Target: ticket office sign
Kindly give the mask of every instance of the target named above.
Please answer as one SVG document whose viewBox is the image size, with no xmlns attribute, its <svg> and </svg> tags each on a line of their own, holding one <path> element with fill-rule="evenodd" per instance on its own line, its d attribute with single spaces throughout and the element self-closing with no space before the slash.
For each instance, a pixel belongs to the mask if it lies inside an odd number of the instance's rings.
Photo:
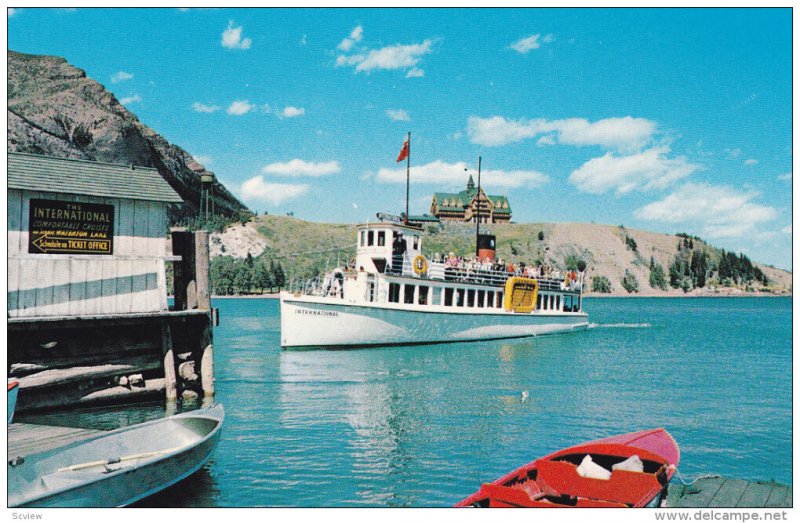
<svg viewBox="0 0 800 523">
<path fill-rule="evenodd" d="M 42 199 L 30 199 L 28 252 L 39 254 L 68 254 L 109 255 L 113 254 L 114 219 L 114 206 L 110 205 L 78 202 L 71 202 Z"/>
</svg>

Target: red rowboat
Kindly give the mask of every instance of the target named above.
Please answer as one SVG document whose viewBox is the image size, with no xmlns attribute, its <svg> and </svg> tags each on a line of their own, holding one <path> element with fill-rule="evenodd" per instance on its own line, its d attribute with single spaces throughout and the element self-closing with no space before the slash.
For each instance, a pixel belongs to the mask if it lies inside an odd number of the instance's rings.
<svg viewBox="0 0 800 523">
<path fill-rule="evenodd" d="M 659 428 L 605 438 L 558 451 L 529 463 L 491 483 L 483 484 L 479 490 L 456 505 L 461 507 L 640 507 L 657 505 L 676 469 L 680 458 L 680 452 L 676 442 L 666 430 Z"/>
</svg>

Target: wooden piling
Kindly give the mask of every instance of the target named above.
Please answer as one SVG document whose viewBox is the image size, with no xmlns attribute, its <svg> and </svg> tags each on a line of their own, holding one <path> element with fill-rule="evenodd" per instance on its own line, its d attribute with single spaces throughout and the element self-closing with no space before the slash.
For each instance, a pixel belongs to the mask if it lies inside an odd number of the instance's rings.
<svg viewBox="0 0 800 523">
<path fill-rule="evenodd" d="M 175 361 L 172 342 L 171 330 L 167 320 L 162 320 L 161 324 L 163 359 L 163 366 L 165 382 L 165 396 L 167 403 L 173 402 L 177 401 L 177 380 L 175 368 Z"/>
<path fill-rule="evenodd" d="M 209 247 L 209 233 L 206 231 L 195 231 L 194 236 L 195 272 L 197 300 L 197 308 L 203 310 L 211 310 Z"/>
</svg>

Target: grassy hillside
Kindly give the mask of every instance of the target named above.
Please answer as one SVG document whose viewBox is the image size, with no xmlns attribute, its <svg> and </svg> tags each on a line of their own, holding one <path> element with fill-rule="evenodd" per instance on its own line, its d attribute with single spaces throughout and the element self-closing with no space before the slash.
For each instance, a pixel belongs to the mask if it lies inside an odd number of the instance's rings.
<svg viewBox="0 0 800 523">
<path fill-rule="evenodd" d="M 482 231 L 497 235 L 497 256 L 507 261 L 544 264 L 565 269 L 568 260 L 582 259 L 586 263 L 588 282 L 594 276 L 603 276 L 610 282 L 612 294 L 621 295 L 629 294 L 621 285 L 627 271 L 638 281 L 639 295 L 684 295 L 684 291 L 667 285 L 667 291 L 651 287 L 649 283 L 651 259 L 668 274 L 669 268 L 679 253 L 679 244 L 685 246 L 688 240 L 682 237 L 626 228 L 620 226 L 577 223 L 535 223 L 531 224 L 496 224 L 482 227 Z M 284 216 L 259 216 L 245 225 L 237 224 L 212 237 L 212 256 L 232 256 L 241 258 L 249 254 L 281 261 L 288 279 L 309 277 L 351 259 L 355 253 L 355 225 L 314 223 Z M 708 260 L 707 282 L 704 288 L 691 291 L 698 294 L 708 293 L 711 288 L 730 287 L 727 291 L 761 291 L 779 293 L 791 292 L 791 273 L 753 262 L 770 280 L 766 287 L 757 281 L 747 285 L 719 281 L 717 269 L 722 250 L 692 237 L 690 255 L 704 253 Z M 443 224 L 424 228 L 423 250 L 426 255 L 453 252 L 460 255 L 473 255 L 475 225 L 463 224 Z"/>
</svg>

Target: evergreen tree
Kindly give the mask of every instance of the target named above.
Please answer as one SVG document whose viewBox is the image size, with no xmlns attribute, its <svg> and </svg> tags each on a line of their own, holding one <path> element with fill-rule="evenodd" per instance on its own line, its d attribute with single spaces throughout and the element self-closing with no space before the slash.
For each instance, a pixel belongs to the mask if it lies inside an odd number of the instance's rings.
<svg viewBox="0 0 800 523">
<path fill-rule="evenodd" d="M 275 283 L 280 290 L 286 283 L 285 278 L 285 274 L 282 266 L 279 261 L 275 274 Z"/>
</svg>

